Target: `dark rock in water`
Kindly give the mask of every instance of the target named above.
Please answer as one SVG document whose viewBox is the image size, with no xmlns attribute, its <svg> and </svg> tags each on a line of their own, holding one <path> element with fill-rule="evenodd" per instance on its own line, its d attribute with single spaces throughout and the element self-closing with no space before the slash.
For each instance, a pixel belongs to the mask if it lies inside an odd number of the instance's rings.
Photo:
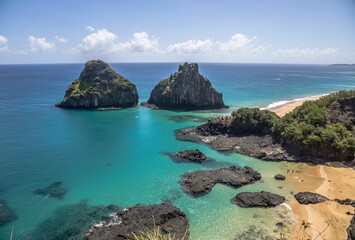
<svg viewBox="0 0 355 240">
<path fill-rule="evenodd" d="M 53 198 L 63 199 L 66 193 L 67 193 L 67 189 L 63 188 L 62 186 L 62 182 L 58 181 L 51 184 L 45 188 L 39 189 L 33 192 L 36 194 L 46 196 Z"/>
<path fill-rule="evenodd" d="M 353 217 L 348 228 L 347 227 L 347 231 L 348 237 L 347 235 L 347 240 L 355 240 L 355 215 L 353 215 Z"/>
<path fill-rule="evenodd" d="M 268 192 L 262 192 L 264 191 L 260 192 L 242 192 L 237 194 L 231 201 L 233 203 L 241 207 L 247 207 L 245 208 L 254 207 L 264 207 L 262 208 L 274 207 L 283 203 L 284 203 L 285 199 L 284 197 L 279 195 Z"/>
<path fill-rule="evenodd" d="M 159 205 L 143 206 L 135 206 L 124 210 L 112 216 L 110 220 L 101 222 L 92 226 L 85 234 L 85 239 L 88 240 L 113 240 L 111 239 L 120 240 L 133 239 L 133 234 L 140 235 L 142 231 L 152 231 L 156 228 L 159 228 L 163 234 L 174 236 L 177 239 L 188 239 L 189 235 L 189 223 L 184 213 L 173 205 L 164 203 Z"/>
<path fill-rule="evenodd" d="M 342 205 L 350 205 L 355 208 L 355 200 L 353 200 L 348 198 L 346 199 L 334 199 L 334 201 Z"/>
<path fill-rule="evenodd" d="M 240 187 L 247 184 L 253 183 L 261 179 L 261 174 L 249 167 L 242 168 L 237 166 L 230 166 L 232 167 L 208 171 L 199 171 L 183 174 L 181 184 L 186 192 L 195 196 L 200 196 L 208 193 L 218 183 L 224 184 L 235 188 Z"/>
<path fill-rule="evenodd" d="M 118 207 L 114 205 L 104 206 L 94 206 L 88 205 L 87 201 L 82 201 L 77 204 L 60 207 L 56 209 L 52 216 L 46 219 L 36 227 L 34 231 L 24 234 L 21 239 L 24 240 L 62 240 L 66 239 L 75 240 L 82 240 L 84 232 L 93 224 L 99 221 L 107 220 L 110 213 L 119 211 Z"/>
<path fill-rule="evenodd" d="M 205 161 L 209 158 L 203 154 L 200 150 L 196 149 L 194 150 L 187 150 L 181 151 L 177 153 L 176 152 L 176 157 L 191 161 L 200 163 Z"/>
<path fill-rule="evenodd" d="M 148 101 L 141 105 L 154 108 L 178 110 L 180 109 L 187 110 L 214 109 L 226 108 L 222 98 L 222 94 L 217 92 L 212 86 L 209 80 L 200 74 L 196 63 L 185 63 L 179 66 L 178 72 L 174 73 L 170 77 L 159 82 L 154 88 Z"/>
<path fill-rule="evenodd" d="M 14 213 L 8 206 L 6 202 L 4 200 L 0 199 L 0 226 L 4 225 L 16 219 L 17 217 Z"/>
<path fill-rule="evenodd" d="M 286 179 L 286 177 L 284 175 L 278 174 L 274 176 L 275 179 L 280 181 L 281 180 L 282 181 Z"/>
<path fill-rule="evenodd" d="M 306 205 L 309 204 L 315 204 L 323 202 L 329 200 L 329 199 L 319 194 L 310 192 L 300 192 L 294 195 L 294 196 L 299 203 L 302 204 Z"/>
<path fill-rule="evenodd" d="M 68 108 L 97 109 L 100 108 L 127 108 L 136 106 L 138 102 L 138 93 L 135 85 L 112 69 L 108 64 L 100 60 L 93 60 L 87 62 L 84 69 L 81 73 L 79 78 L 74 81 L 67 89 L 64 98 L 60 103 L 56 104 L 57 107 Z"/>
<path fill-rule="evenodd" d="M 212 118 L 206 117 L 197 116 L 191 115 L 178 115 L 176 116 L 166 116 L 166 117 L 168 120 L 176 122 L 176 123 L 191 122 L 201 123 L 206 122 Z"/>
</svg>

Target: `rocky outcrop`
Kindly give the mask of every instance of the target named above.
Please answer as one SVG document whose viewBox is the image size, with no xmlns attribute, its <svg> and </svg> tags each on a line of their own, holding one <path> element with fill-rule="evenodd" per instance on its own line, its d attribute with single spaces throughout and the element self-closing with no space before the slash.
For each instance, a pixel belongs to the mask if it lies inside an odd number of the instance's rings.
<svg viewBox="0 0 355 240">
<path fill-rule="evenodd" d="M 0 226 L 4 225 L 16 219 L 17 218 L 13 211 L 9 208 L 7 204 L 4 200 L 0 199 Z"/>
<path fill-rule="evenodd" d="M 164 109 L 177 110 L 181 109 L 186 110 L 213 109 L 227 108 L 222 99 L 222 94 L 217 92 L 212 86 L 209 80 L 201 75 L 199 72 L 198 65 L 194 63 L 189 64 L 185 63 L 179 66 L 178 72 L 174 73 L 169 77 L 159 82 L 152 91 L 149 100 L 141 105 L 149 107 Z"/>
<path fill-rule="evenodd" d="M 323 202 L 329 200 L 329 199 L 319 194 L 310 192 L 300 192 L 294 195 L 294 196 L 299 203 L 302 204 L 306 205 L 309 204 L 315 204 Z"/>
<path fill-rule="evenodd" d="M 207 156 L 203 154 L 200 150 L 196 149 L 194 150 L 187 150 L 181 151 L 176 153 L 176 157 L 179 158 L 190 161 L 195 162 L 196 162 L 200 163 L 205 161 L 209 158 Z"/>
<path fill-rule="evenodd" d="M 163 235 L 170 235 L 175 237 L 173 238 L 184 240 L 189 238 L 189 224 L 185 215 L 181 210 L 170 204 L 163 203 L 159 205 L 143 206 L 136 206 L 125 209 L 122 211 L 111 215 L 109 220 L 101 222 L 92 226 L 84 235 L 86 240 L 122 240 L 133 239 L 133 234 L 138 235 L 145 231 L 152 231 L 159 227 Z"/>
<path fill-rule="evenodd" d="M 34 191 L 35 194 L 42 195 L 42 196 L 54 198 L 63 199 L 66 193 L 67 193 L 67 189 L 63 188 L 62 186 L 62 182 L 58 181 L 59 182 L 55 182 L 44 188 L 38 189 Z"/>
<path fill-rule="evenodd" d="M 274 207 L 283 203 L 284 203 L 285 199 L 284 197 L 279 195 L 268 192 L 262 192 L 264 191 L 260 192 L 242 192 L 237 194 L 231 201 L 233 203 L 241 207 L 247 207 L 245 208 L 256 207 L 260 207 L 265 208 Z"/>
<path fill-rule="evenodd" d="M 112 69 L 108 64 L 100 60 L 93 60 L 87 62 L 84 69 L 81 73 L 79 78 L 74 81 L 67 89 L 64 98 L 60 103 L 56 104 L 57 107 L 68 108 L 97 109 L 100 108 L 127 108 L 136 106 L 138 102 L 138 93 L 135 85 Z"/>
<path fill-rule="evenodd" d="M 208 171 L 199 171 L 183 174 L 181 183 L 185 191 L 190 194 L 196 196 L 200 196 L 206 194 L 211 191 L 214 186 L 218 183 L 230 186 L 235 188 L 240 187 L 244 185 L 253 183 L 261 179 L 260 173 L 249 167 L 244 167 L 244 168 L 237 166 L 230 166 L 232 167 Z"/>
<path fill-rule="evenodd" d="M 278 174 L 274 176 L 274 179 L 280 181 L 282 181 L 286 179 L 286 177 L 284 175 Z"/>
<path fill-rule="evenodd" d="M 355 208 L 355 200 L 353 200 L 348 198 L 346 199 L 334 199 L 334 201 L 342 205 L 350 205 Z"/>
<path fill-rule="evenodd" d="M 347 229 L 347 240 L 355 240 L 355 215 L 353 215 L 353 217 L 348 228 Z"/>
</svg>

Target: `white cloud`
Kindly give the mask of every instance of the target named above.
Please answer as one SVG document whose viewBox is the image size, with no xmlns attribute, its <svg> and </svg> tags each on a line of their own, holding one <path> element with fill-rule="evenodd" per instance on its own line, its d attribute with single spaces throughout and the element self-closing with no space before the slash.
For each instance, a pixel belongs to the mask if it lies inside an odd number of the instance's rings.
<svg viewBox="0 0 355 240">
<path fill-rule="evenodd" d="M 125 42 L 118 42 L 114 41 L 119 37 L 113 33 L 103 28 L 85 37 L 79 45 L 77 49 L 79 52 L 89 54 L 117 53 L 118 52 L 153 52 L 158 50 L 158 41 L 155 37 L 151 37 L 145 32 L 137 32 L 133 34 L 133 39 L 129 41 Z"/>
<path fill-rule="evenodd" d="M 327 48 L 323 49 L 315 48 L 295 48 L 291 49 L 280 49 L 274 52 L 274 55 L 278 57 L 282 57 L 301 58 L 319 58 L 324 57 L 335 56 L 340 54 L 340 49 L 338 48 Z"/>
<path fill-rule="evenodd" d="M 204 53 L 209 51 L 212 49 L 213 45 L 212 41 L 209 39 L 205 39 L 207 40 L 189 40 L 185 42 L 178 43 L 172 44 L 167 47 L 167 52 L 171 53 L 175 53 L 182 54 L 180 53 L 187 54 L 195 54 Z"/>
<path fill-rule="evenodd" d="M 55 44 L 50 42 L 47 42 L 45 38 L 44 37 L 40 38 L 37 38 L 33 36 L 29 36 L 31 37 L 28 37 L 28 41 L 30 45 L 30 51 L 33 52 L 43 52 L 54 51 L 55 47 Z"/>
<path fill-rule="evenodd" d="M 247 50 L 251 45 L 252 41 L 253 41 L 258 37 L 254 36 L 253 38 L 249 38 L 245 35 L 241 33 L 236 33 L 238 34 L 233 35 L 229 41 L 225 42 L 220 42 L 220 50 L 227 52 L 236 51 L 240 51 Z"/>
<path fill-rule="evenodd" d="M 62 43 L 66 43 L 69 41 L 67 39 L 59 36 L 55 36 L 56 41 Z"/>
<path fill-rule="evenodd" d="M 133 34 L 133 39 L 129 41 L 115 45 L 115 47 L 114 51 L 118 51 L 119 52 L 123 51 L 128 52 L 153 52 L 158 50 L 158 39 L 154 37 L 155 36 L 151 37 L 145 32 L 137 32 Z"/>
<path fill-rule="evenodd" d="M 96 29 L 91 26 L 86 26 L 86 28 L 85 26 L 86 30 L 91 31 L 89 32 L 94 32 L 95 30 Z"/>
<path fill-rule="evenodd" d="M 85 37 L 80 44 L 79 43 L 78 49 L 80 52 L 89 54 L 92 53 L 99 53 L 110 52 L 115 48 L 115 44 L 114 42 L 117 38 L 117 37 L 114 33 L 110 32 L 104 28 L 102 29 L 97 30 L 97 32 L 91 34 Z"/>
<path fill-rule="evenodd" d="M 2 35 L 0 35 L 0 54 L 1 52 L 5 52 L 9 51 L 9 48 L 7 44 L 8 40 Z"/>
</svg>

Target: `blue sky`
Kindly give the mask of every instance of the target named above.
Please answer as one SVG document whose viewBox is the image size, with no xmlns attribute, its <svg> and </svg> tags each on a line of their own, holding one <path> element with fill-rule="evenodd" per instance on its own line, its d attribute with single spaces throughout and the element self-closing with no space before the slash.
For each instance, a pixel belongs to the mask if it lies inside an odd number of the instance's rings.
<svg viewBox="0 0 355 240">
<path fill-rule="evenodd" d="M 111 62 L 176 62 L 187 61 L 208 62 L 267 63 L 355 63 L 355 0 L 217 0 L 181 0 L 177 1 L 165 0 L 95 1 L 89 0 L 55 1 L 33 0 L 29 1 L 17 0 L 0 0 L 0 64 L 17 63 L 62 63 L 83 62 L 87 60 L 99 58 Z"/>
</svg>

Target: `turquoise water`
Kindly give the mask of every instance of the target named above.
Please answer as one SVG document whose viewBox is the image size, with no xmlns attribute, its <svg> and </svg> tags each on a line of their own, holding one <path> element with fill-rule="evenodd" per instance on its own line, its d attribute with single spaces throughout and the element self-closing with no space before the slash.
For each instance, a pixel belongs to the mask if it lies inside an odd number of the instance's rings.
<svg viewBox="0 0 355 240">
<path fill-rule="evenodd" d="M 190 222 L 191 239 L 231 239 L 251 225 L 273 225 L 279 220 L 273 209 L 243 209 L 231 204 L 229 200 L 241 191 L 268 190 L 288 196 L 288 188 L 280 189 L 273 179 L 274 174 L 285 171 L 287 164 L 265 162 L 236 154 L 225 154 L 217 152 L 202 144 L 177 141 L 174 136 L 174 130 L 200 123 L 188 120 L 187 115 L 211 117 L 227 113 L 236 108 L 247 106 L 264 107 L 273 102 L 327 93 L 338 90 L 355 88 L 355 68 L 336 68 L 320 65 L 271 65 L 239 64 L 200 64 L 200 70 L 224 96 L 225 102 L 232 109 L 210 112 L 178 112 L 154 110 L 138 107 L 124 110 L 104 111 L 89 111 L 57 109 L 53 105 L 63 97 L 66 87 L 80 74 L 83 64 L 59 65 L 0 65 L 0 198 L 5 200 L 18 216 L 17 220 L 0 228 L 0 239 L 8 239 L 13 225 L 16 240 L 32 230 L 52 214 L 57 207 L 78 203 L 82 200 L 88 200 L 91 205 L 113 203 L 123 207 L 139 204 L 155 204 L 165 200 L 171 201 L 186 213 Z M 200 198 L 192 198 L 183 193 L 179 185 L 180 177 L 185 172 L 204 169 L 215 168 L 229 164 L 248 165 L 261 172 L 264 181 L 237 189 L 220 186 L 215 187 L 211 193 Z M 169 75 L 177 69 L 177 63 L 165 64 L 111 64 L 113 68 L 136 84 L 140 95 L 140 101 L 146 100 L 157 81 Z M 215 165 L 207 166 L 192 164 L 175 163 L 161 152 L 174 152 L 197 147 L 208 156 L 217 161 Z M 63 200 L 43 197 L 32 194 L 34 190 L 45 187 L 55 181 L 61 181 L 68 192 Z M 181 117 L 182 121 L 173 121 L 172 117 Z"/>
</svg>

